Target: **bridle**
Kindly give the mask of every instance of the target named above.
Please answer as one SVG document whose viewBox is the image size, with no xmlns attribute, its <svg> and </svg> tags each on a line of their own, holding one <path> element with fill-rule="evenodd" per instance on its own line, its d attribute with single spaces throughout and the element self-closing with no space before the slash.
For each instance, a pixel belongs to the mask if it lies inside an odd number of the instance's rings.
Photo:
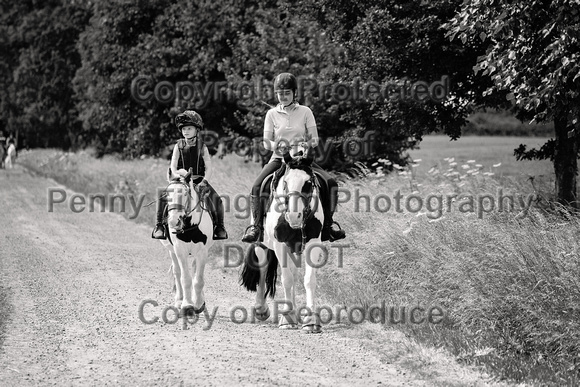
<svg viewBox="0 0 580 387">
<path fill-rule="evenodd" d="M 275 195 L 276 201 L 277 201 L 282 214 L 288 223 L 288 204 L 291 198 L 295 196 L 301 199 L 303 204 L 302 216 L 302 220 L 300 228 L 302 241 L 298 254 L 302 254 L 306 242 L 307 236 L 305 230 L 306 225 L 314 215 L 316 211 L 316 208 L 312 209 L 311 202 L 314 197 L 319 198 L 319 194 L 315 196 L 315 191 L 317 188 L 316 182 L 313 171 L 310 167 L 306 168 L 300 168 L 309 175 L 309 179 L 304 184 L 301 191 L 289 191 L 287 182 L 285 179 L 288 174 L 289 170 L 294 169 L 289 165 L 287 165 L 286 170 L 282 178 L 283 186 L 283 193 L 282 197 L 286 199 L 286 203 L 280 203 L 280 195 Z"/>
<path fill-rule="evenodd" d="M 203 205 L 202 195 L 197 184 L 193 183 L 190 179 L 197 176 L 191 176 L 189 172 L 185 178 L 173 178 L 167 187 L 166 192 L 169 190 L 172 185 L 180 184 L 185 190 L 185 203 L 177 202 L 174 200 L 168 204 L 167 209 L 168 215 L 170 211 L 184 211 L 184 214 L 180 216 L 174 234 L 179 234 L 197 228 L 201 221 L 202 217 L 201 215 L 197 223 L 191 223 L 189 227 L 183 228 L 185 224 L 185 219 L 190 218 L 191 220 L 191 214 L 199 208 L 202 210 L 207 210 Z M 192 189 L 196 193 L 199 199 L 196 205 L 192 209 L 188 210 L 191 205 L 191 200 L 192 198 L 191 193 Z M 185 183 L 189 180 L 190 184 Z"/>
</svg>

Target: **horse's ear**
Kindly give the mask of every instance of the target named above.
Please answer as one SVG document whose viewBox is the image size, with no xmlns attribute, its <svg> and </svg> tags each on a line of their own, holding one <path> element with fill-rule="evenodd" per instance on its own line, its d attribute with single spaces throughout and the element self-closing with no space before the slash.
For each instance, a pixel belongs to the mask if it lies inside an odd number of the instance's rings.
<svg viewBox="0 0 580 387">
<path fill-rule="evenodd" d="M 167 175 L 167 181 L 170 182 L 171 182 L 173 177 L 172 174 L 171 168 L 168 168 Z"/>
<path fill-rule="evenodd" d="M 313 163 L 315 155 L 313 154 L 315 153 L 313 148 L 309 148 L 308 150 L 307 148 L 306 154 L 304 157 L 304 164 L 308 166 L 309 166 Z"/>
</svg>

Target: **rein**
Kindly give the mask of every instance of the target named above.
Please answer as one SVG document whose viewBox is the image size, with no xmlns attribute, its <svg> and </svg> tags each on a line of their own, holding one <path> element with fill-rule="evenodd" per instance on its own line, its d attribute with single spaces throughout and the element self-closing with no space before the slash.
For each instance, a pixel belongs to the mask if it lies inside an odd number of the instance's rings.
<svg viewBox="0 0 580 387">
<path fill-rule="evenodd" d="M 283 197 L 288 197 L 288 201 L 292 196 L 296 196 L 300 198 L 304 204 L 302 221 L 300 229 L 302 242 L 299 250 L 297 254 L 302 254 L 307 238 L 305 231 L 306 224 L 311 220 L 314 215 L 314 212 L 310 204 L 314 195 L 316 186 L 314 175 L 311 169 L 305 170 L 305 172 L 311 177 L 304 184 L 310 183 L 311 189 L 307 194 L 297 191 L 288 191 L 287 182 L 284 180 L 290 167 L 287 167 L 286 172 L 282 178 L 284 185 L 283 190 L 284 194 Z M 281 203 L 279 194 L 274 196 L 278 204 L 283 209 L 281 213 L 286 218 L 288 211 L 287 203 Z"/>
<path fill-rule="evenodd" d="M 180 217 L 182 219 L 191 218 L 191 214 L 199 208 L 202 210 L 199 221 L 197 223 L 193 223 L 188 227 L 173 233 L 182 233 L 197 228 L 201 222 L 204 211 L 208 210 L 203 206 L 203 199 L 201 194 L 197 188 L 197 184 L 191 183 L 192 187 L 184 182 L 176 179 L 167 185 L 166 192 L 170 186 L 175 184 L 179 184 L 183 185 L 186 189 L 186 204 L 178 203 L 172 203 L 167 205 L 167 211 L 178 210 L 178 211 L 182 210 L 186 213 Z M 187 209 L 190 205 L 192 197 L 191 192 L 192 188 L 199 198 L 198 202 L 192 209 L 188 211 Z"/>
</svg>

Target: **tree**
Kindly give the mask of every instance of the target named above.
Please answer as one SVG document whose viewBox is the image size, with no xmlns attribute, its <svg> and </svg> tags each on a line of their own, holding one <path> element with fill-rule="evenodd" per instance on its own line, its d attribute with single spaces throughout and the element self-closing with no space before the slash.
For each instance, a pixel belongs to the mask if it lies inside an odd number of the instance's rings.
<svg viewBox="0 0 580 387">
<path fill-rule="evenodd" d="M 13 4 L 7 9 L 3 6 L 0 26 L 2 30 L 0 62 L 2 69 L 2 86 L 0 93 L 0 108 L 3 124 L 8 130 L 26 138 L 29 146 L 61 146 L 65 148 L 76 145 L 76 136 L 80 127 L 74 109 L 75 105 L 71 83 L 76 70 L 80 65 L 80 58 L 76 51 L 76 39 L 89 18 L 89 8 L 81 1 L 64 1 L 54 0 L 41 3 L 37 2 Z"/>
<path fill-rule="evenodd" d="M 251 22 L 252 0 L 208 1 L 176 1 L 162 0 L 130 2 L 118 0 L 95 1 L 90 25 L 82 34 L 79 47 L 83 63 L 75 78 L 75 90 L 79 97 L 79 106 L 85 135 L 102 153 L 119 152 L 130 158 L 144 154 L 158 155 L 165 146 L 180 136 L 171 122 L 177 111 L 192 107 L 201 112 L 207 129 L 221 132 L 222 126 L 240 128 L 235 118 L 235 105 L 212 87 L 226 81 L 221 66 L 223 59 L 231 55 L 229 42 L 235 39 L 237 32 L 244 31 Z M 183 98 L 177 90 L 177 84 L 186 82 L 198 82 L 204 87 L 211 87 L 207 100 L 200 104 L 198 99 Z M 150 98 L 135 99 L 135 79 L 146 77 L 137 87 Z M 153 92 L 159 84 L 167 84 L 168 98 L 161 98 Z"/>
<path fill-rule="evenodd" d="M 162 111 L 165 106 L 152 103 L 148 106 L 138 105 L 131 97 L 131 79 L 141 71 L 155 73 L 155 67 L 162 62 L 162 53 L 157 52 L 161 45 L 142 37 L 153 30 L 156 18 L 169 3 L 165 1 L 158 1 L 131 3 L 108 0 L 93 3 L 91 20 L 79 38 L 78 49 L 82 59 L 82 67 L 77 71 L 74 81 L 74 86 L 78 101 L 77 105 L 83 125 L 82 135 L 85 144 L 95 146 L 99 155 L 107 153 L 118 152 L 128 156 L 136 156 L 150 149 L 154 152 L 159 149 L 154 146 L 159 142 L 159 133 L 163 126 Z"/>
<path fill-rule="evenodd" d="M 322 0 L 301 2 L 302 14 L 313 15 L 333 43 L 341 45 L 345 51 L 345 59 L 328 76 L 330 81 L 354 84 L 359 79 L 363 93 L 370 84 L 380 85 L 383 93 L 372 98 L 364 98 L 348 105 L 340 117 L 355 129 L 346 136 L 373 130 L 377 133 L 374 154 L 365 160 L 369 164 L 381 159 L 400 160 L 404 151 L 414 147 L 423 135 L 433 132 L 444 132 L 454 139 L 458 138 L 469 114 L 474 110 L 473 100 L 480 106 L 509 105 L 497 95 L 483 95 L 483 91 L 492 85 L 491 80 L 475 77 L 471 69 L 477 57 L 485 53 L 485 48 L 480 41 L 469 41 L 467 47 L 458 42 L 448 40 L 441 26 L 454 16 L 461 0 L 410 1 L 402 3 L 394 0 L 363 0 L 355 2 L 345 1 Z M 424 87 L 446 79 L 450 80 L 443 98 L 425 98 Z"/>
<path fill-rule="evenodd" d="M 473 50 L 467 50 L 460 44 L 448 41 L 440 26 L 454 15 L 459 1 L 407 2 L 365 0 L 354 2 L 324 0 L 315 2 L 307 0 L 291 5 L 283 2 L 265 3 L 256 14 L 256 29 L 240 35 L 233 50 L 232 61 L 240 67 L 230 66 L 231 73 L 239 79 L 259 75 L 271 80 L 277 72 L 287 71 L 316 81 L 317 86 L 325 85 L 301 96 L 301 102 L 305 102 L 312 108 L 319 123 L 319 133 L 327 139 L 332 138 L 338 150 L 347 150 L 339 145 L 375 132 L 374 151 L 355 158 L 336 151 L 330 163 L 336 169 L 344 169 L 358 160 L 371 165 L 384 158 L 396 163 L 405 164 L 407 160 L 404 151 L 415 146 L 425 133 L 443 131 L 454 138 L 458 137 L 472 106 L 465 102 L 476 90 L 484 91 L 492 82 L 478 79 L 471 72 L 472 62 L 485 51 L 476 43 Z M 411 95 L 417 90 L 410 86 L 424 87 L 449 79 L 446 98 L 415 98 Z M 267 105 L 250 106 L 243 123 L 260 134 Z M 493 97 L 478 98 L 484 104 Z"/>
<path fill-rule="evenodd" d="M 341 46 L 330 41 L 314 20 L 306 15 L 295 12 L 287 2 L 278 1 L 272 2 L 262 1 L 257 4 L 252 12 L 253 20 L 252 27 L 238 34 L 235 41 L 231 42 L 232 55 L 224 60 L 223 66 L 231 86 L 237 90 L 239 85 L 248 85 L 253 91 L 247 94 L 247 98 L 239 92 L 235 93 L 239 110 L 237 116 L 244 129 L 240 134 L 255 138 L 262 138 L 264 121 L 267 110 L 277 103 L 273 90 L 273 81 L 277 74 L 287 72 L 294 74 L 299 80 L 298 100 L 312 109 L 317 122 L 318 134 L 322 141 L 320 148 L 326 148 L 326 153 L 320 152 L 319 163 L 339 170 L 347 168 L 349 164 L 338 159 L 340 144 L 339 136 L 352 126 L 340 119 L 345 107 L 317 97 L 315 93 L 306 93 L 303 86 L 305 82 L 318 82 L 327 78 L 344 59 L 344 50 Z M 335 153 L 335 157 L 331 159 L 329 153 Z"/>
<path fill-rule="evenodd" d="M 488 44 L 487 52 L 480 56 L 474 66 L 474 72 L 487 76 L 495 82 L 483 93 L 488 94 L 500 91 L 508 91 L 507 97 L 513 104 L 520 117 L 540 122 L 553 120 L 555 128 L 555 138 L 550 140 L 539 149 L 527 150 L 524 144 L 514 151 L 518 159 L 550 159 L 553 163 L 556 176 L 556 194 L 559 202 L 578 208 L 577 185 L 576 179 L 578 168 L 577 163 L 580 139 L 580 54 L 580 10 L 576 1 L 556 0 L 532 1 L 478 0 L 464 2 L 457 14 L 445 26 L 450 40 L 461 40 L 464 44 L 477 39 Z"/>
</svg>

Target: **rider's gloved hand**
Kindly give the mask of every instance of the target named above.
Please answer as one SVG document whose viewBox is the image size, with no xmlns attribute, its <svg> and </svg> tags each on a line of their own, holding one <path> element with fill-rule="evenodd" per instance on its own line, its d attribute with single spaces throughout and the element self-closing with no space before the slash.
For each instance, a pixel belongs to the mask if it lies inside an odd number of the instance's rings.
<svg viewBox="0 0 580 387">
<path fill-rule="evenodd" d="M 203 179 L 198 185 L 198 187 L 202 196 L 205 196 L 208 192 L 208 183 L 206 179 Z"/>
</svg>

